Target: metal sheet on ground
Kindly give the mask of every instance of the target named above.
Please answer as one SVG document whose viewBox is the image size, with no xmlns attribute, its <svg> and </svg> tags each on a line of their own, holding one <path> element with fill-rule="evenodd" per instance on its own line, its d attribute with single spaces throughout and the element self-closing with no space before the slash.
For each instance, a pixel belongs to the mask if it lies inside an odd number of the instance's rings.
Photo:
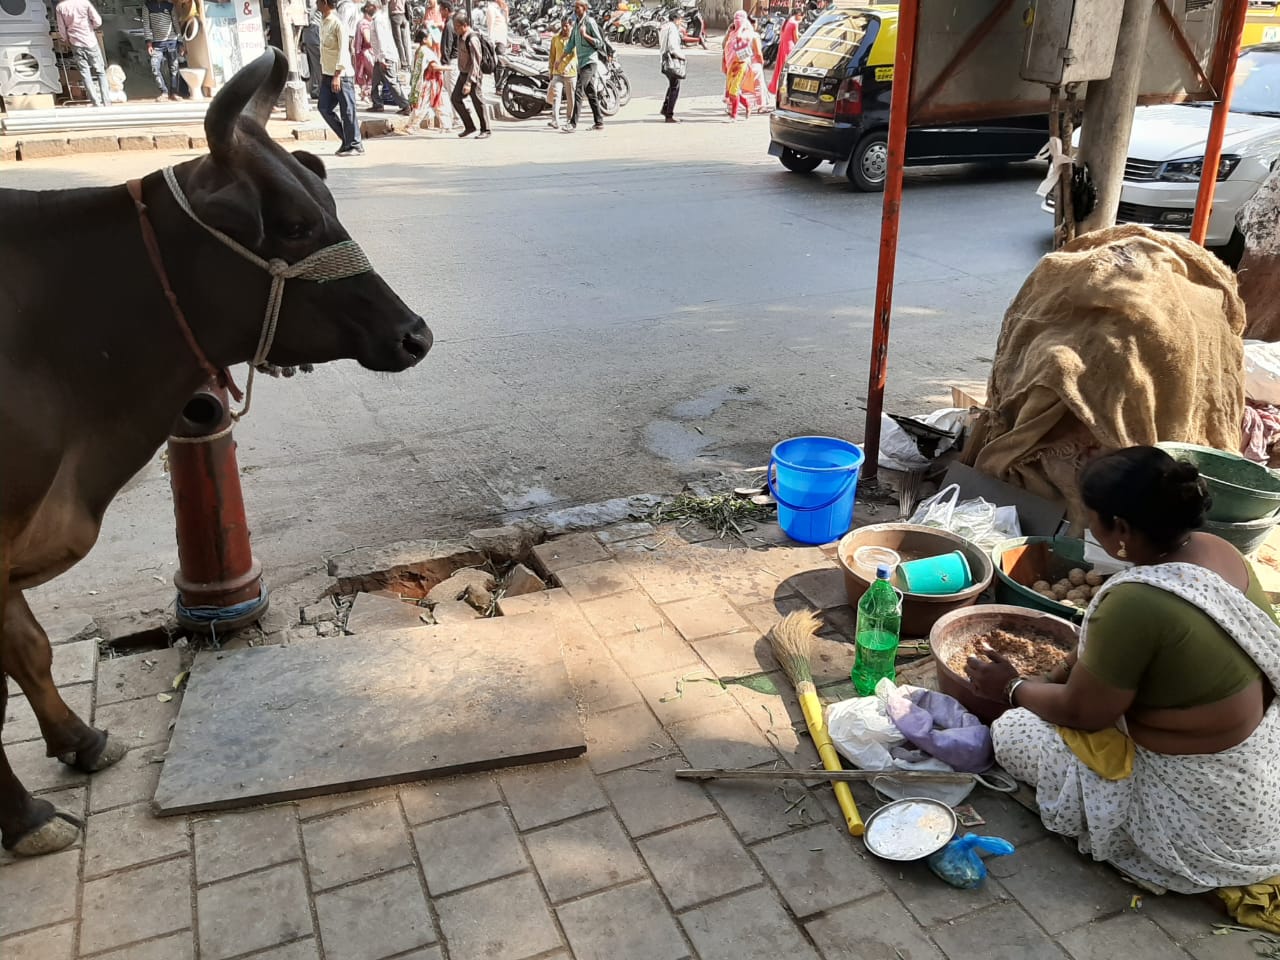
<svg viewBox="0 0 1280 960">
<path fill-rule="evenodd" d="M 491 619 L 457 627 L 392 632 L 368 639 L 339 637 L 279 646 L 200 654 L 195 661 L 154 802 L 157 814 L 168 815 L 293 799 L 430 777 L 577 756 L 586 750 L 574 693 L 562 661 L 555 629 L 538 616 Z"/>
</svg>

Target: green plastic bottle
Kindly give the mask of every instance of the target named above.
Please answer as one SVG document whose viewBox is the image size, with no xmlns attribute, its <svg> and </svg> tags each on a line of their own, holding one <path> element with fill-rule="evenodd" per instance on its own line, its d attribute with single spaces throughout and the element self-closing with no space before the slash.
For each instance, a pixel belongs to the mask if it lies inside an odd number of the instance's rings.
<svg viewBox="0 0 1280 960">
<path fill-rule="evenodd" d="M 890 582 L 891 571 L 888 566 L 879 565 L 876 572 L 876 579 L 858 602 L 856 629 L 856 657 L 851 679 L 859 696 L 871 696 L 881 678 L 895 679 L 895 666 L 901 623 L 901 606 L 899 596 Z"/>
</svg>

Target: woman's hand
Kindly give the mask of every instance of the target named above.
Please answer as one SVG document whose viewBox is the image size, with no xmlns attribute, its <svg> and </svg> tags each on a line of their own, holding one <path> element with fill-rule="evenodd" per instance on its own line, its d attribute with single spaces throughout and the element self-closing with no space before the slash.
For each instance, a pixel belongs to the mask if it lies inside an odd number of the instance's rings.
<svg viewBox="0 0 1280 960">
<path fill-rule="evenodd" d="M 1018 670 L 1002 655 L 988 647 L 980 651 L 984 657 L 970 656 L 966 664 L 966 671 L 977 693 L 988 699 L 1002 702 L 1005 698 L 1005 689 L 1008 683 L 1019 676 Z"/>
</svg>

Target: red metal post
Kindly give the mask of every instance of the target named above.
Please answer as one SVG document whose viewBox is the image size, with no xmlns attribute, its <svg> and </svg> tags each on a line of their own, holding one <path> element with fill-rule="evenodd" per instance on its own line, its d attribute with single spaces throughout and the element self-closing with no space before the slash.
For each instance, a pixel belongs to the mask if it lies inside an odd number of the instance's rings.
<svg viewBox="0 0 1280 960">
<path fill-rule="evenodd" d="M 1213 202 L 1222 147 L 1234 84 L 1234 76 L 1249 0 L 1236 0 L 1224 13 L 1224 20 L 1218 34 L 1215 58 L 1225 68 L 1218 99 L 1213 108 L 1201 178 L 1199 184 L 1190 237 L 1194 242 L 1204 245 Z"/>
<path fill-rule="evenodd" d="M 887 377 L 887 359 L 905 155 L 905 146 L 910 108 L 912 71 L 917 31 L 919 0 L 900 0 L 888 139 L 888 166 L 884 190 L 878 272 L 873 321 L 874 326 L 867 400 L 867 414 L 864 435 L 865 462 L 862 476 L 873 481 L 877 475 L 884 391 Z"/>
<path fill-rule="evenodd" d="M 174 503 L 180 570 L 174 580 L 179 593 L 178 620 L 190 629 L 228 631 L 254 622 L 265 612 L 267 602 L 258 561 L 252 556 L 226 389 L 209 383 L 188 400 L 168 442 L 168 460 Z M 248 604 L 242 611 L 231 610 Z"/>
</svg>

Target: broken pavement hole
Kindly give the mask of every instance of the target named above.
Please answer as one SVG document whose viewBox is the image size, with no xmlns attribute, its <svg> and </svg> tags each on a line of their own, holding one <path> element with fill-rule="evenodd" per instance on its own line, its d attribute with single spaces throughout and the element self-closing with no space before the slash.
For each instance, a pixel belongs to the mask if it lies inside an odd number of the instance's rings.
<svg viewBox="0 0 1280 960">
<path fill-rule="evenodd" d="M 155 626 L 131 633 L 113 637 L 101 643 L 103 650 L 119 654 L 130 654 L 139 652 L 164 650 L 174 646 L 181 639 L 190 639 L 191 633 L 176 625 L 170 626 Z"/>
<path fill-rule="evenodd" d="M 378 590 L 364 590 L 356 592 L 367 592 L 398 596 L 399 599 L 406 601 L 417 601 L 424 600 L 432 588 L 443 582 L 448 577 L 436 575 L 425 576 L 413 571 L 405 571 L 395 572 L 385 571 L 386 585 Z"/>
</svg>

